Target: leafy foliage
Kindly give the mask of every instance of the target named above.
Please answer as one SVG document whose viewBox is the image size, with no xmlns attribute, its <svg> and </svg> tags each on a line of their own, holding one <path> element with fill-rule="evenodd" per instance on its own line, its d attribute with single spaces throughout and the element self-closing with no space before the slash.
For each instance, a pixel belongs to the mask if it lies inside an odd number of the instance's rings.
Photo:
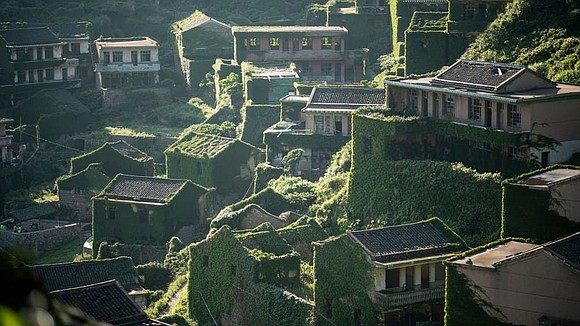
<svg viewBox="0 0 580 326">
<path fill-rule="evenodd" d="M 560 82 L 575 83 L 580 83 L 580 28 L 577 22 L 580 18 L 580 2 L 568 0 L 559 0 L 548 2 L 537 0 L 515 0 L 508 4 L 507 8 L 469 48 L 465 56 L 472 59 L 487 61 L 504 62 L 510 62 L 529 66 L 549 79 Z"/>
<path fill-rule="evenodd" d="M 140 284 L 146 289 L 155 290 L 165 290 L 169 284 L 170 278 L 170 273 L 161 263 L 157 262 L 151 262 L 146 264 L 135 266 L 136 271 L 138 275 Z"/>
</svg>

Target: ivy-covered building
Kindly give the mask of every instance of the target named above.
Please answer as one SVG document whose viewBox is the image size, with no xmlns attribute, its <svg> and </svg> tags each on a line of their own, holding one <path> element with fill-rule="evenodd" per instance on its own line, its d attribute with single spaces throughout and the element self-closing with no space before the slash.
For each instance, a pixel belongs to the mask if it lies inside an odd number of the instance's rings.
<svg viewBox="0 0 580 326">
<path fill-rule="evenodd" d="M 436 217 L 422 222 L 358 231 L 354 231 L 314 244 L 315 300 L 317 308 L 324 317 L 317 319 L 321 325 L 410 325 L 433 322 L 442 324 L 444 317 L 443 306 L 445 290 L 445 273 L 443 261 L 465 250 L 466 246 L 462 239 Z"/>
<path fill-rule="evenodd" d="M 313 312 L 313 306 L 303 299 L 281 288 L 299 284 L 300 280 L 300 257 L 271 226 L 265 224 L 253 230 L 235 234 L 228 226 L 224 226 L 200 242 L 190 246 L 189 279 L 187 290 L 190 314 L 201 324 L 210 324 L 214 322 L 231 325 L 309 325 L 308 320 Z"/>
<path fill-rule="evenodd" d="M 0 30 L 0 93 L 5 100 L 14 100 L 28 96 L 42 89 L 67 88 L 75 88 L 80 87 L 80 81 L 76 75 L 76 69 L 79 64 L 79 60 L 75 58 L 67 58 L 63 50 L 68 44 L 61 40 L 47 27 L 36 27 L 32 28 L 5 29 Z"/>
<path fill-rule="evenodd" d="M 196 11 L 186 18 L 172 24 L 172 30 L 175 40 L 177 59 L 181 67 L 181 71 L 188 86 L 196 89 L 207 73 L 213 72 L 212 66 L 217 58 L 233 58 L 233 39 L 230 26 L 206 15 L 200 11 Z"/>
<path fill-rule="evenodd" d="M 580 323 L 580 290 L 580 232 L 542 245 L 506 239 L 475 250 L 460 258 L 454 259 L 447 263 L 446 325 L 452 326 L 459 325 L 575 325 Z"/>
<path fill-rule="evenodd" d="M 368 54 L 367 49 L 348 49 L 344 39 L 348 32 L 346 28 L 339 26 L 233 26 L 232 31 L 234 38 L 234 57 L 237 62 L 293 62 L 296 66 L 301 80 L 324 81 L 341 83 L 360 81 L 366 77 L 365 64 Z"/>
<path fill-rule="evenodd" d="M 257 164 L 262 161 L 262 152 L 257 148 L 241 140 L 191 131 L 184 135 L 164 151 L 166 158 L 167 176 L 171 178 L 182 178 L 190 180 L 205 187 L 215 187 L 219 193 L 226 194 L 245 191 L 253 180 L 253 172 Z"/>
<path fill-rule="evenodd" d="M 92 163 L 99 163 L 101 171 L 111 178 L 120 173 L 135 175 L 153 176 L 154 170 L 154 165 L 153 158 L 140 150 L 121 140 L 114 142 L 106 142 L 101 146 L 94 150 L 85 154 L 75 157 L 71 159 L 71 164 L 70 175 L 76 174 L 85 169 Z"/>
<path fill-rule="evenodd" d="M 277 166 L 281 165 L 282 158 L 291 150 L 295 148 L 300 148 L 304 151 L 295 169 L 309 179 L 317 179 L 323 174 L 330 163 L 332 155 L 342 147 L 349 140 L 351 132 L 351 113 L 361 106 L 374 107 L 385 106 L 385 90 L 351 86 L 328 87 L 320 86 L 313 88 L 308 98 L 292 95 L 283 99 L 282 104 L 282 121 L 268 129 L 264 133 L 264 142 L 267 146 L 268 156 L 268 161 Z M 286 121 L 296 116 L 299 121 Z M 295 104 L 303 107 L 296 111 Z"/>
<path fill-rule="evenodd" d="M 279 104 L 281 98 L 289 94 L 294 92 L 294 82 L 299 82 L 299 76 L 293 64 L 288 65 L 272 64 L 248 63 L 242 63 L 242 78 L 244 93 L 244 100 L 257 104 Z"/>
<path fill-rule="evenodd" d="M 519 174 L 534 166 L 545 166 L 567 161 L 573 153 L 580 151 L 580 135 L 576 132 L 580 126 L 580 86 L 552 82 L 523 66 L 497 63 L 460 60 L 434 77 L 386 80 L 387 105 L 392 111 L 414 113 L 424 118 L 407 123 L 407 127 L 383 139 L 367 138 L 367 147 L 373 147 L 371 143 L 385 141 L 396 147 L 403 143 L 404 147 L 388 155 L 401 159 L 419 157 L 450 161 L 460 161 L 481 171 L 500 171 L 509 175 Z"/>
<path fill-rule="evenodd" d="M 56 180 L 57 194 L 59 198 L 59 204 L 70 208 L 77 212 L 79 220 L 88 221 L 92 220 L 91 201 L 92 197 L 99 194 L 104 188 L 110 182 L 111 178 L 101 171 L 100 163 L 91 163 L 85 169 L 73 174 L 60 177 Z"/>
<path fill-rule="evenodd" d="M 93 229 L 93 254 L 97 254 L 101 242 L 106 241 L 110 243 L 117 242 L 128 244 L 142 244 L 159 246 L 164 245 L 182 226 L 191 225 L 203 228 L 205 221 L 201 216 L 203 208 L 200 199 L 208 190 L 188 180 L 159 178 L 118 174 L 99 195 L 92 198 Z"/>
<path fill-rule="evenodd" d="M 502 237 L 517 237 L 533 239 L 541 241 L 549 241 L 569 234 L 580 229 L 580 168 L 576 166 L 555 165 L 510 179 L 506 180 L 502 183 L 503 193 L 502 218 Z"/>
</svg>

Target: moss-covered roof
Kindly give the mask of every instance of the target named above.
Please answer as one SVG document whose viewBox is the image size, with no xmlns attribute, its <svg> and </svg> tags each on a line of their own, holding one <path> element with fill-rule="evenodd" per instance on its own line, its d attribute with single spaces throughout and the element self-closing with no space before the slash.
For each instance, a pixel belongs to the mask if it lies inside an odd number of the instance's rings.
<svg viewBox="0 0 580 326">
<path fill-rule="evenodd" d="M 102 170 L 100 163 L 91 163 L 83 170 L 71 175 L 66 175 L 61 177 L 56 180 L 57 185 L 59 190 L 71 190 L 75 187 L 78 187 L 82 189 L 91 189 L 91 187 L 99 188 L 100 191 L 110 181 L 110 177 L 105 174 Z"/>
<path fill-rule="evenodd" d="M 213 158 L 233 144 L 238 141 L 237 139 L 199 133 L 193 131 L 186 134 L 179 139 L 168 148 L 165 152 L 180 152 L 189 156 L 200 157 L 198 158 L 206 157 Z"/>
<path fill-rule="evenodd" d="M 196 10 L 193 14 L 179 21 L 177 21 L 172 24 L 172 28 L 177 31 L 181 32 L 186 31 L 199 26 L 207 22 L 212 22 L 221 25 L 226 28 L 230 28 L 230 26 L 226 24 L 216 20 L 204 14 L 203 12 Z"/>
<path fill-rule="evenodd" d="M 21 221 L 48 216 L 56 212 L 56 208 L 51 204 L 45 203 L 37 205 L 14 211 L 12 214 L 16 220 Z"/>
<path fill-rule="evenodd" d="M 266 222 L 255 228 L 249 231 L 242 231 L 235 234 L 237 239 L 241 242 L 243 246 L 251 250 L 258 250 L 262 252 L 273 254 L 279 256 L 292 253 L 292 249 L 289 245 L 270 224 Z"/>
</svg>

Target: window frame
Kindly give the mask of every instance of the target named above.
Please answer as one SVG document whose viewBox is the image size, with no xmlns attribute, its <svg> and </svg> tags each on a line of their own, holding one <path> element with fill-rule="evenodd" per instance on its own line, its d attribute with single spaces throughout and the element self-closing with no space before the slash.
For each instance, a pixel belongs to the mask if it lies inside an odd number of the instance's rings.
<svg viewBox="0 0 580 326">
<path fill-rule="evenodd" d="M 151 62 L 151 51 L 149 50 L 143 50 L 141 51 L 140 52 L 140 61 L 143 62 Z"/>
<path fill-rule="evenodd" d="M 269 44 L 270 50 L 280 50 L 280 38 L 278 37 L 271 37 L 269 40 Z"/>
<path fill-rule="evenodd" d="M 112 51 L 112 62 L 115 63 L 119 63 L 123 62 L 123 51 Z"/>
<path fill-rule="evenodd" d="M 481 112 L 482 106 L 481 99 L 474 98 L 470 98 L 469 102 L 468 115 L 468 119 L 470 120 L 477 121 L 481 121 Z"/>
<path fill-rule="evenodd" d="M 521 126 L 521 107 L 517 105 L 509 104 L 507 104 L 507 108 L 508 112 L 507 111 L 508 116 L 507 123 L 508 126 L 514 128 L 520 128 Z"/>
</svg>

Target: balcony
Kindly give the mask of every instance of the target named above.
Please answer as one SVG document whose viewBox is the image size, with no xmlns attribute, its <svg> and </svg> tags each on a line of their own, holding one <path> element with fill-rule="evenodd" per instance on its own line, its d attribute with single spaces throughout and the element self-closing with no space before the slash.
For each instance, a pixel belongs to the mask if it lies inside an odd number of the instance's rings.
<svg viewBox="0 0 580 326">
<path fill-rule="evenodd" d="M 160 71 L 160 64 L 151 62 L 152 63 L 131 63 L 123 62 L 121 63 L 99 63 L 95 64 L 95 71 L 98 72 L 153 72 Z"/>
<path fill-rule="evenodd" d="M 273 50 L 269 51 L 259 51 L 247 50 L 244 61 L 270 61 L 274 62 L 285 61 L 332 61 L 355 60 L 362 60 L 368 56 L 368 49 L 360 49 L 356 50 L 344 50 L 340 51 L 328 50 L 310 50 L 288 51 Z"/>
<path fill-rule="evenodd" d="M 369 297 L 373 303 L 383 308 L 392 308 L 405 306 L 418 303 L 422 303 L 437 300 L 442 300 L 445 294 L 445 290 L 444 286 L 439 286 L 441 287 L 430 288 L 413 291 L 400 292 L 396 293 L 372 292 L 369 293 Z"/>
<path fill-rule="evenodd" d="M 40 69 L 44 69 L 54 67 L 58 67 L 65 63 L 68 60 L 64 58 L 56 58 L 52 59 L 37 60 L 23 61 L 11 61 L 12 70 L 16 71 L 29 70 Z"/>
<path fill-rule="evenodd" d="M 41 90 L 48 89 L 62 89 L 79 88 L 81 85 L 81 79 L 70 79 L 68 80 L 59 80 L 47 81 L 31 83 L 25 83 L 6 85 L 0 85 L 0 95 L 9 94 L 29 94 L 34 93 Z"/>
</svg>

